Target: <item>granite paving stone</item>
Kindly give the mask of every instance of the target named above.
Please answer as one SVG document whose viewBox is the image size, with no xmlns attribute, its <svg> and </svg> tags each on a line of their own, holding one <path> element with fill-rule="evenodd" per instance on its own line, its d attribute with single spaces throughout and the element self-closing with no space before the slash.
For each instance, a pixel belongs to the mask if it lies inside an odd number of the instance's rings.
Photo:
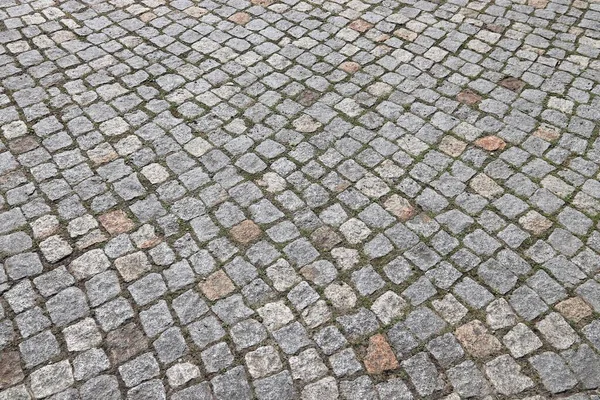
<svg viewBox="0 0 600 400">
<path fill-rule="evenodd" d="M 0 0 L 0 400 L 27 399 L 304 399 L 378 399 L 545 398 L 594 399 L 598 396 L 600 359 L 600 123 L 600 3 L 596 0 L 385 0 L 212 0 L 68 0 Z"/>
</svg>

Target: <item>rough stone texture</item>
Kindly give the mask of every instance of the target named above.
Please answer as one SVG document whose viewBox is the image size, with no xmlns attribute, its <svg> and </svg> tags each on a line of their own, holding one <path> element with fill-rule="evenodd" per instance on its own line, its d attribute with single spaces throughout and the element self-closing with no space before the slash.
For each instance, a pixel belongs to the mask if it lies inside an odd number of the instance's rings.
<svg viewBox="0 0 600 400">
<path fill-rule="evenodd" d="M 525 83 L 517 78 L 509 77 L 500 81 L 500 85 L 510 90 L 514 91 L 518 91 L 522 89 L 525 85 Z"/>
<path fill-rule="evenodd" d="M 114 364 L 118 364 L 138 354 L 147 348 L 147 340 L 140 329 L 134 324 L 134 323 L 130 323 L 112 331 L 107 336 L 106 341 L 110 358 Z"/>
<path fill-rule="evenodd" d="M 235 288 L 230 278 L 222 271 L 217 271 L 205 279 L 203 282 L 199 283 L 200 289 L 205 296 L 210 300 L 215 300 L 223 297 L 232 292 Z"/>
<path fill-rule="evenodd" d="M 582 299 L 578 297 L 572 297 L 557 304 L 555 307 L 564 317 L 571 321 L 576 323 L 586 318 L 592 314 L 592 308 Z"/>
<path fill-rule="evenodd" d="M 246 220 L 230 229 L 230 233 L 233 239 L 238 242 L 244 245 L 248 244 L 256 240 L 260 237 L 262 232 L 259 227 L 255 223 L 250 220 Z"/>
<path fill-rule="evenodd" d="M 475 357 L 484 358 L 494 354 L 501 350 L 502 346 L 499 340 L 489 332 L 485 325 L 478 320 L 474 320 L 457 328 L 455 334 L 458 339 L 468 353 Z"/>
<path fill-rule="evenodd" d="M 19 352 L 15 351 L 5 351 L 0 354 L 0 388 L 7 388 L 14 385 L 20 382 L 24 379 L 24 375 L 20 365 L 20 357 Z"/>
<path fill-rule="evenodd" d="M 43 398 L 62 391 L 70 386 L 74 383 L 71 366 L 67 360 L 65 360 L 54 364 L 50 364 L 35 371 L 31 375 L 31 390 L 36 398 Z"/>
<path fill-rule="evenodd" d="M 421 352 L 410 358 L 402 362 L 402 366 L 409 376 L 419 395 L 424 397 L 429 396 L 443 388 L 443 381 L 435 366 L 425 352 Z"/>
<path fill-rule="evenodd" d="M 523 323 L 519 323 L 506 334 L 503 339 L 503 344 L 510 350 L 512 357 L 519 358 L 530 353 L 538 348 L 542 347 L 542 343 L 535 333 L 524 324 Z"/>
<path fill-rule="evenodd" d="M 353 399 L 585 397 L 599 386 L 600 340 L 600 232 L 600 130 L 600 5 L 597 0 L 447 1 L 163 1 L 40 1 L 0 0 L 0 400 L 28 398 L 70 399 Z"/>
<path fill-rule="evenodd" d="M 116 210 L 108 213 L 104 214 L 98 216 L 98 220 L 102 225 L 106 231 L 112 235 L 116 235 L 127 232 L 133 229 L 135 225 L 133 221 L 127 217 L 126 213 L 122 210 Z"/>
<path fill-rule="evenodd" d="M 251 18 L 249 14 L 244 12 L 239 12 L 232 15 L 228 18 L 231 21 L 241 25 L 244 25 L 249 22 Z"/>
<path fill-rule="evenodd" d="M 379 374 L 388 370 L 393 370 L 399 367 L 398 361 L 395 356 L 389 344 L 384 336 L 380 334 L 373 336 L 369 339 L 369 344 L 366 355 L 363 361 L 368 373 L 373 374 Z"/>
<path fill-rule="evenodd" d="M 515 395 L 529 388 L 534 386 L 534 381 L 521 372 L 521 367 L 508 355 L 502 355 L 485 364 L 485 370 L 487 376 L 498 392 L 504 395 L 509 396 Z"/>
<path fill-rule="evenodd" d="M 486 380 L 481 372 L 477 368 L 474 362 L 470 361 L 465 361 L 448 371 L 448 377 L 454 388 L 458 394 L 464 397 L 470 397 L 483 398 L 491 392 L 489 384 Z"/>
<path fill-rule="evenodd" d="M 531 357 L 530 360 L 531 365 L 540 377 L 545 388 L 553 393 L 559 393 L 568 390 L 577 384 L 577 379 L 560 356 L 555 353 L 549 352 L 545 352 Z"/>
<path fill-rule="evenodd" d="M 283 367 L 279 356 L 276 350 L 270 346 L 262 347 L 246 354 L 245 358 L 248 369 L 252 377 L 256 378 L 260 378 L 270 374 L 270 373 L 278 371 Z"/>
<path fill-rule="evenodd" d="M 476 93 L 468 89 L 462 91 L 457 95 L 456 99 L 460 102 L 469 105 L 473 105 L 481 101 L 482 97 Z"/>
<path fill-rule="evenodd" d="M 490 151 L 503 150 L 506 146 L 505 141 L 495 136 L 486 136 L 475 141 L 475 144 L 479 147 L 483 148 L 485 150 Z"/>
</svg>

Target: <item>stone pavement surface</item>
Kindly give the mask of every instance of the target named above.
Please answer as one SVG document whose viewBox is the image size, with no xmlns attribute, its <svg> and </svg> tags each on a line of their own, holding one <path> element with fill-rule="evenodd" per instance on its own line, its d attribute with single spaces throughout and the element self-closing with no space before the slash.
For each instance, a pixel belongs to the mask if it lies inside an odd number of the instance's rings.
<svg viewBox="0 0 600 400">
<path fill-rule="evenodd" d="M 350 0 L 0 0 L 0 400 L 52 398 L 56 400 L 329 399 L 600 399 L 600 127 L 600 2 L 596 0 Z"/>
</svg>

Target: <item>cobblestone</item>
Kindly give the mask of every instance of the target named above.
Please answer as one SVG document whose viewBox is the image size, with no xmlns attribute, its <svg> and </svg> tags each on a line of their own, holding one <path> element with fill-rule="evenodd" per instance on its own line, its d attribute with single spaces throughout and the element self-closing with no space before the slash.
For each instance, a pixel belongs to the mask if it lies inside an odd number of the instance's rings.
<svg viewBox="0 0 600 400">
<path fill-rule="evenodd" d="M 0 399 L 315 399 L 595 398 L 600 387 L 600 237 L 597 224 L 599 212 L 600 6 L 596 0 L 450 1 L 245 1 L 8 1 L 0 2 L 0 366 Z"/>
</svg>

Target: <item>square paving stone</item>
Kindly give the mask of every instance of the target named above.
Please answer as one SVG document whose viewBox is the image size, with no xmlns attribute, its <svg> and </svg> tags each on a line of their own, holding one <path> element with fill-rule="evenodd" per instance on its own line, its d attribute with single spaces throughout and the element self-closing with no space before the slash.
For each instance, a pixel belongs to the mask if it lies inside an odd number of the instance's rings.
<svg viewBox="0 0 600 400">
<path fill-rule="evenodd" d="M 560 356 L 555 353 L 549 352 L 545 352 L 538 355 L 532 356 L 530 359 L 530 363 L 541 379 L 543 384 L 546 389 L 553 393 L 558 393 L 569 389 L 577 384 L 577 380 L 564 361 Z"/>
</svg>

